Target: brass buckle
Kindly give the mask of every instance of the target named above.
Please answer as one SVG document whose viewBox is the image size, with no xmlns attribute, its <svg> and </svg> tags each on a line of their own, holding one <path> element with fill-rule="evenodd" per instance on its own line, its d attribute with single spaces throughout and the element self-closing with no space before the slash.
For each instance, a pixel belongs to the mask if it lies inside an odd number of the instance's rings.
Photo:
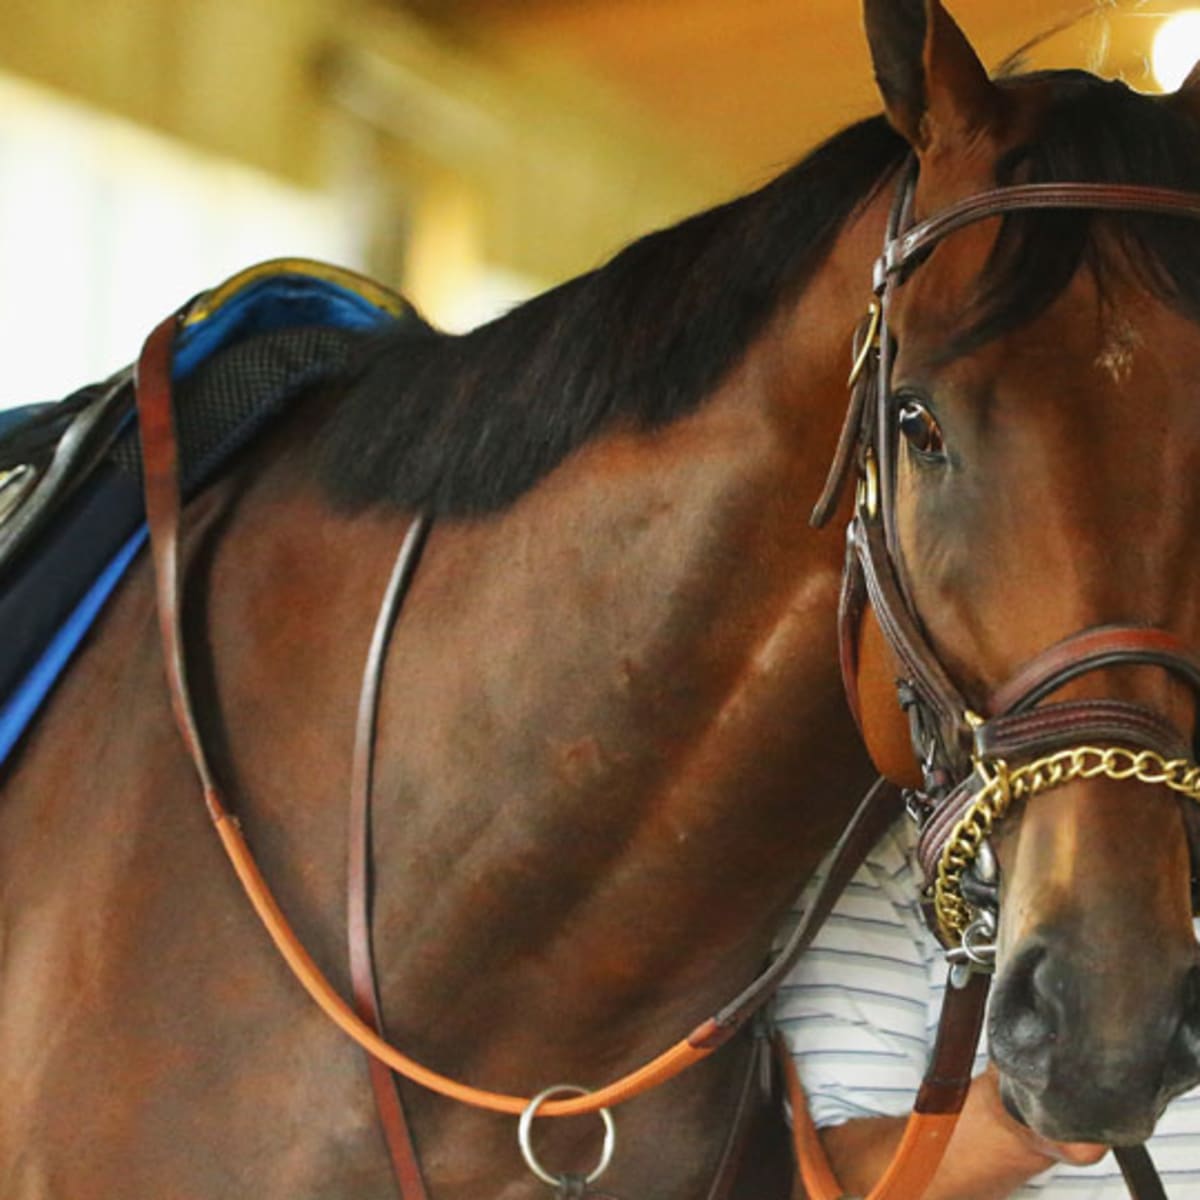
<svg viewBox="0 0 1200 1200">
<path fill-rule="evenodd" d="M 872 450 L 868 449 L 864 452 L 862 471 L 857 485 L 856 498 L 857 507 L 873 520 L 878 516 L 879 506 L 879 477 L 877 461 Z"/>
<path fill-rule="evenodd" d="M 857 384 L 873 352 L 878 350 L 882 320 L 882 311 L 880 303 L 874 299 L 868 304 L 867 317 L 867 331 L 851 369 L 847 385 L 851 390 Z"/>
</svg>

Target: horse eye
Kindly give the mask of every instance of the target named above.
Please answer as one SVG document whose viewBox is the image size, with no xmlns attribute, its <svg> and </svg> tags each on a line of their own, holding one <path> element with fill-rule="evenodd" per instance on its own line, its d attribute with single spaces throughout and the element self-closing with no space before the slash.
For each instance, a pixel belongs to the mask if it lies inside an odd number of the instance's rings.
<svg viewBox="0 0 1200 1200">
<path fill-rule="evenodd" d="M 914 450 L 923 455 L 937 457 L 944 454 L 944 442 L 941 429 L 934 417 L 923 405 L 915 401 L 906 401 L 900 409 L 898 419 L 900 433 Z"/>
</svg>

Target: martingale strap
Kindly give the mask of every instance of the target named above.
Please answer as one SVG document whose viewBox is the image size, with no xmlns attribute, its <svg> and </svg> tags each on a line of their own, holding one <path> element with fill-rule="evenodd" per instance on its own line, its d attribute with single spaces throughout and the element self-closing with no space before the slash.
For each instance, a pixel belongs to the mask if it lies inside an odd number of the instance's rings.
<svg viewBox="0 0 1200 1200">
<path fill-rule="evenodd" d="M 402 543 L 389 580 L 369 648 L 356 724 L 348 825 L 347 902 L 347 937 L 355 1008 L 382 1038 L 385 1032 L 371 933 L 373 892 L 371 830 L 374 755 L 381 684 L 390 637 L 416 571 L 432 523 L 423 515 L 414 519 Z M 365 1054 L 376 1107 L 399 1195 L 404 1200 L 428 1200 L 428 1194 L 397 1081 L 391 1070 L 373 1054 Z"/>
</svg>

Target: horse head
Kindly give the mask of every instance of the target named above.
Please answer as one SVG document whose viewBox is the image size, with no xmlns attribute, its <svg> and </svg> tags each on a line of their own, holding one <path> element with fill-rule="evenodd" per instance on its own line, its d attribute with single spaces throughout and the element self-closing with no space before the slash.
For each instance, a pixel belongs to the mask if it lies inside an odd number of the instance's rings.
<svg viewBox="0 0 1200 1200">
<path fill-rule="evenodd" d="M 1194 396 L 1200 365 L 1200 224 L 1190 217 L 1089 209 L 997 210 L 948 234 L 896 273 L 886 295 L 894 462 L 883 464 L 889 540 L 901 592 L 937 662 L 970 707 L 986 719 L 1004 708 L 1017 680 L 1040 674 L 1052 681 L 1029 721 L 1102 710 L 1128 714 L 1155 735 L 1147 743 L 1122 724 L 1107 760 L 1079 749 L 1095 732 L 1050 746 L 1061 778 L 1032 797 L 1004 796 L 1012 812 L 994 831 L 1001 871 L 996 977 L 988 1028 L 1006 1102 L 1038 1131 L 1053 1138 L 1124 1144 L 1144 1139 L 1169 1100 L 1200 1080 L 1200 959 L 1193 930 L 1187 796 L 1152 783 L 1164 758 L 1191 756 L 1197 697 L 1178 658 L 1156 666 L 1153 655 L 1093 656 L 1079 672 L 1055 672 L 1047 662 L 1081 644 L 1079 635 L 1136 642 L 1161 636 L 1174 647 L 1200 646 L 1200 560 L 1191 552 L 1200 518 L 1200 486 L 1191 469 L 1200 453 L 1200 411 Z M 866 27 L 888 118 L 912 146 L 919 169 L 910 201 L 913 225 L 1000 186 L 1077 182 L 1200 192 L 1199 76 L 1174 96 L 1151 97 L 1079 72 L 1057 71 L 992 82 L 960 29 L 936 0 L 866 0 Z M 1134 762 L 1148 744 L 1163 752 Z"/>
</svg>

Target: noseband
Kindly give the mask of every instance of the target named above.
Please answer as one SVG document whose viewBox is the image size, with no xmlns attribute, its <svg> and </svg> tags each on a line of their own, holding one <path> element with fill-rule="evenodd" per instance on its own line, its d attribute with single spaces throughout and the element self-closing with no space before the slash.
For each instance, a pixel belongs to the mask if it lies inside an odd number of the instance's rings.
<svg viewBox="0 0 1200 1200">
<path fill-rule="evenodd" d="M 946 236 L 980 220 L 1034 209 L 1141 212 L 1200 219 L 1200 195 L 1159 188 L 1079 183 L 1037 184 L 997 188 L 969 198 L 920 223 L 912 224 L 916 171 L 910 168 L 891 211 L 885 247 L 874 271 L 875 298 L 856 338 L 850 405 L 830 475 L 811 522 L 819 527 L 830 519 L 852 468 L 858 466 L 857 500 L 847 533 L 848 549 L 840 613 L 843 673 L 856 711 L 857 644 L 861 620 L 869 604 L 895 660 L 899 703 L 908 715 L 912 745 L 924 779 L 920 792 L 911 793 L 909 807 L 920 826 L 918 853 L 931 901 L 931 924 L 960 966 L 959 983 L 971 969 L 987 970 L 994 955 L 997 889 L 994 862 L 986 846 L 988 835 L 1014 802 L 1082 778 L 1134 779 L 1163 786 L 1200 801 L 1200 775 L 1187 740 L 1163 716 L 1142 705 L 1113 699 L 1041 703 L 1066 684 L 1096 670 L 1133 665 L 1161 667 L 1200 694 L 1200 654 L 1166 630 L 1130 625 L 1106 625 L 1085 629 L 1043 650 L 989 697 L 982 715 L 975 713 L 931 647 L 910 596 L 897 534 L 896 505 L 899 412 L 891 384 L 896 345 L 888 319 L 897 289 Z"/>
</svg>

